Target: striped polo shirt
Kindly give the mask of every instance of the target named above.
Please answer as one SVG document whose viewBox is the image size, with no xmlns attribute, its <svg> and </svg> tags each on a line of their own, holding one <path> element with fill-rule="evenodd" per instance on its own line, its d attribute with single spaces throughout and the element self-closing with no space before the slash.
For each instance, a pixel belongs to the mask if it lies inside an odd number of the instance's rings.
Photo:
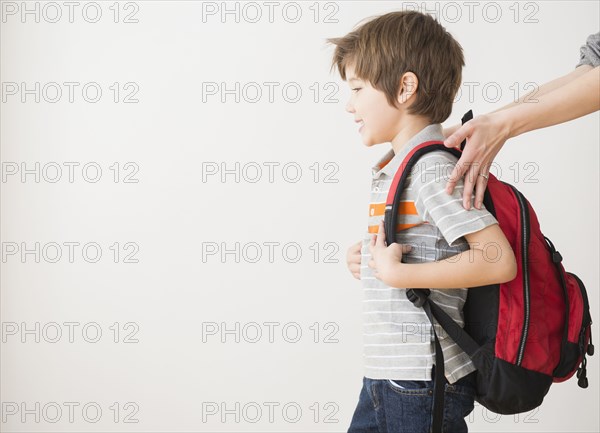
<svg viewBox="0 0 600 433">
<path fill-rule="evenodd" d="M 423 309 L 416 307 L 407 299 L 406 288 L 390 287 L 374 277 L 372 269 L 367 266 L 370 259 L 369 243 L 384 216 L 386 199 L 393 177 L 406 155 L 416 146 L 426 141 L 444 140 L 441 124 L 431 124 L 424 128 L 406 143 L 396 155 L 392 148 L 372 168 L 373 175 L 368 220 L 368 228 L 362 243 L 360 276 L 364 293 L 363 308 L 364 376 L 374 379 L 407 380 L 431 380 L 431 369 L 435 361 L 435 345 L 431 325 Z M 498 222 L 483 206 L 480 210 L 473 207 L 474 196 L 469 212 L 462 207 L 463 180 L 459 180 L 451 196 L 445 192 L 446 183 L 457 161 L 456 157 L 444 151 L 434 151 L 423 156 L 417 161 L 406 181 L 401 197 L 395 242 L 412 245 L 412 250 L 403 256 L 406 263 L 420 263 L 440 260 L 470 249 L 464 235 L 475 232 Z M 476 369 L 473 363 L 436 322 L 436 329 L 444 353 L 446 377 L 451 384 Z M 465 287 L 448 289 L 431 289 L 431 299 L 447 312 L 459 325 L 465 326 L 462 310 L 468 291 Z"/>
</svg>

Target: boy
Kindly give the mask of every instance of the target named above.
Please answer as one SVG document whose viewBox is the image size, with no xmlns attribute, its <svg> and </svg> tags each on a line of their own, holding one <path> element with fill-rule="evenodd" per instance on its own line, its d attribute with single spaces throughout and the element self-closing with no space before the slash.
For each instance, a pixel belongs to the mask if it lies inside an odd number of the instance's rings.
<svg viewBox="0 0 600 433">
<path fill-rule="evenodd" d="M 468 288 L 509 281 L 516 277 L 517 268 L 514 254 L 497 221 L 485 208 L 465 210 L 462 205 L 462 179 L 450 196 L 445 191 L 446 181 L 458 159 L 442 151 L 435 151 L 420 158 L 411 172 L 402 195 L 396 238 L 384 244 L 382 223 L 387 194 L 395 172 L 411 149 L 423 142 L 444 139 L 441 125 L 450 115 L 454 98 L 461 82 L 463 59 L 462 48 L 432 16 L 411 11 L 389 13 L 366 22 L 344 37 L 326 40 L 336 46 L 332 65 L 350 85 L 352 94 L 346 109 L 360 125 L 359 133 L 366 147 L 390 141 L 392 148 L 374 165 L 368 229 L 363 241 L 349 250 L 348 260 L 351 271 L 361 279 L 364 292 L 363 331 L 365 372 L 359 400 L 348 432 L 430 432 L 432 418 L 434 363 L 434 339 L 430 323 L 423 309 L 415 307 L 406 297 L 406 288 L 432 288 L 430 297 L 463 327 L 462 310 Z M 464 418 L 474 407 L 474 367 L 468 356 L 436 325 L 444 355 L 445 377 L 444 431 L 456 433 L 468 431 Z"/>
</svg>

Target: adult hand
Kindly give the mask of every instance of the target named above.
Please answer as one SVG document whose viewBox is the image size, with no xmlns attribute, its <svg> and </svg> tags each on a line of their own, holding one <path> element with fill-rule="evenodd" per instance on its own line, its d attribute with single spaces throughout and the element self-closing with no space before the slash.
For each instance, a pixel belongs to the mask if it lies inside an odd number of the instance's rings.
<svg viewBox="0 0 600 433">
<path fill-rule="evenodd" d="M 449 133 L 444 143 L 447 148 L 460 148 L 460 143 L 467 138 L 467 143 L 446 185 L 446 193 L 451 194 L 460 178 L 464 177 L 463 206 L 466 210 L 470 210 L 471 200 L 473 191 L 475 187 L 475 207 L 480 210 L 487 184 L 487 175 L 494 159 L 509 136 L 509 132 L 503 119 L 502 111 L 477 116 L 458 128 L 453 127 L 445 129 L 444 133 Z"/>
<path fill-rule="evenodd" d="M 461 126 L 461 124 L 457 124 L 450 127 L 446 128 L 443 129 L 443 134 L 445 138 L 448 138 L 449 137 L 457 131 Z M 459 149 L 460 149 L 460 141 L 456 147 Z"/>
<path fill-rule="evenodd" d="M 355 278 L 360 280 L 361 251 L 362 241 L 360 241 L 354 244 L 348 249 L 346 258 L 347 262 L 348 268 L 351 273 Z"/>
</svg>

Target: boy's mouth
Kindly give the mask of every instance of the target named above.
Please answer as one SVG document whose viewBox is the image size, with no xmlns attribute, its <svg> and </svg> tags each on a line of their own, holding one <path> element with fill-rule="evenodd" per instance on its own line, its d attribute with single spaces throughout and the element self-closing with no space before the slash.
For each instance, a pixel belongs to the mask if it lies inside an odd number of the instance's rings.
<svg viewBox="0 0 600 433">
<path fill-rule="evenodd" d="M 362 120 L 355 120 L 355 122 L 359 124 L 359 133 L 361 130 L 364 125 L 364 121 Z"/>
</svg>

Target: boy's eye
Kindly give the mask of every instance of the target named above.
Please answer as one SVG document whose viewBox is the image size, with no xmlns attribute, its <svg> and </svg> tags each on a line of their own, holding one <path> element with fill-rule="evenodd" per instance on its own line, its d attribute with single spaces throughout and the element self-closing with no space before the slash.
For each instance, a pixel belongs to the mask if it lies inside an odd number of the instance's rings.
<svg viewBox="0 0 600 433">
<path fill-rule="evenodd" d="M 362 88 L 354 88 L 351 90 L 356 91 L 357 91 L 361 89 Z"/>
</svg>

